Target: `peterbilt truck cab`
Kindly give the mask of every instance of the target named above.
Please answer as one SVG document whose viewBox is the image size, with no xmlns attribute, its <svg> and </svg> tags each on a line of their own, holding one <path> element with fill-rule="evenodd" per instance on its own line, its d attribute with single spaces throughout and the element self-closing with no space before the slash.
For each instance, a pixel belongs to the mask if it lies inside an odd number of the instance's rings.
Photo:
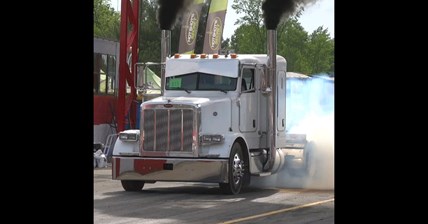
<svg viewBox="0 0 428 224">
<path fill-rule="evenodd" d="M 276 173 L 287 163 L 290 167 L 305 170 L 307 166 L 304 151 L 307 143 L 305 134 L 288 134 L 286 128 L 286 61 L 284 57 L 275 55 L 275 65 L 272 69 L 271 56 L 264 54 L 245 55 L 241 54 L 219 55 L 176 54 L 167 58 L 160 68 L 164 71 L 161 89 L 162 95 L 143 102 L 140 109 L 140 129 L 124 131 L 120 133 L 113 150 L 112 169 L 112 178 L 121 181 L 123 188 L 127 191 L 140 191 L 146 183 L 153 183 L 160 181 L 218 183 L 221 190 L 227 194 L 238 194 L 242 187 L 250 184 L 251 176 L 266 176 Z M 137 77 L 143 84 L 138 89 L 143 93 L 148 92 L 150 83 L 144 83 L 145 77 Z M 147 73 L 153 63 L 142 63 L 143 75 Z"/>
</svg>

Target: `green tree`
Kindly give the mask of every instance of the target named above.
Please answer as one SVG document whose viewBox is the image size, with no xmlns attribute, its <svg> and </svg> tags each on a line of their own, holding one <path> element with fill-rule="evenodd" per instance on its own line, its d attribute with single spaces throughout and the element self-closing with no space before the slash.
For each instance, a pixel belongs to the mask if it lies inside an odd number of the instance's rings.
<svg viewBox="0 0 428 224">
<path fill-rule="evenodd" d="M 156 15 L 158 6 L 156 0 L 141 0 L 140 5 L 139 34 L 139 61 L 146 62 L 160 62 L 161 56 L 161 46 L 160 48 L 161 40 L 161 31 L 158 24 Z"/>
<path fill-rule="evenodd" d="M 161 58 L 161 30 L 157 19 L 157 15 L 158 5 L 157 0 L 141 0 L 140 4 L 139 37 L 139 61 L 146 62 L 160 62 Z M 182 17 L 180 17 L 172 28 L 171 33 L 171 55 L 178 52 L 178 48 L 181 29 L 181 23 Z"/>
<path fill-rule="evenodd" d="M 235 25 L 250 24 L 260 27 L 263 25 L 263 14 L 261 6 L 263 1 L 264 0 L 233 0 L 232 9 L 234 9 L 237 14 L 243 14 L 242 18 L 238 18 L 236 22 L 234 23 Z"/>
<path fill-rule="evenodd" d="M 287 60 L 287 70 L 290 71 L 302 73 L 307 74 L 310 72 L 309 62 L 306 56 L 308 38 L 308 34 L 301 25 L 296 18 L 292 18 L 284 22 L 280 23 L 277 29 L 277 54 L 284 56 Z"/>
<path fill-rule="evenodd" d="M 226 50 L 230 49 L 230 40 L 231 39 L 227 38 L 226 39 L 222 41 L 221 45 L 221 49 L 225 49 Z"/>
<path fill-rule="evenodd" d="M 287 60 L 287 70 L 307 74 L 313 74 L 323 72 L 332 72 L 334 69 L 334 40 L 331 40 L 327 30 L 320 27 L 309 36 L 301 25 L 298 20 L 304 10 L 304 7 L 299 9 L 292 17 L 283 19 L 277 27 L 277 54 L 284 56 Z M 263 0 L 234 0 L 232 6 L 236 13 L 243 15 L 235 22 L 235 25 L 240 25 L 232 36 L 230 42 L 230 47 L 238 53 L 266 53 L 266 29 L 264 25 L 262 7 Z"/>
<path fill-rule="evenodd" d="M 257 54 L 266 53 L 266 35 L 264 34 L 264 38 L 258 35 L 259 32 L 263 32 L 263 28 L 259 27 L 255 25 L 249 25 L 245 24 L 238 27 L 234 34 L 231 38 L 231 45 L 233 49 L 234 49 L 236 53 L 247 54 Z"/>
<path fill-rule="evenodd" d="M 94 0 L 94 9 L 93 13 L 94 25 L 94 37 L 102 38 L 117 41 L 119 40 L 120 32 L 120 13 L 114 11 L 114 9 L 110 5 L 110 0 Z"/>
<path fill-rule="evenodd" d="M 236 20 L 235 25 L 240 25 L 232 36 L 231 39 L 231 47 L 238 53 L 265 53 L 266 45 L 266 30 L 263 24 L 263 16 L 261 6 L 263 0 L 233 0 L 232 8 L 236 11 L 237 14 L 241 14 L 244 15 Z"/>
<path fill-rule="evenodd" d="M 307 74 L 331 73 L 334 66 L 334 40 L 331 39 L 327 29 L 324 29 L 321 25 L 309 36 L 309 40 L 307 48 L 307 53 L 306 57 L 308 58 L 310 68 L 310 72 Z"/>
</svg>

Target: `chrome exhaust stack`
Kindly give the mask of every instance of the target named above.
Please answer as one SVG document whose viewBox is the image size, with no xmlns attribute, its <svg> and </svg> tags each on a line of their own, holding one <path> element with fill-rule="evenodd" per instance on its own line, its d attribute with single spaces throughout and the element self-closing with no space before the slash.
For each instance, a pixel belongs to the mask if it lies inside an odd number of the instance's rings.
<svg viewBox="0 0 428 224">
<path fill-rule="evenodd" d="M 277 119 L 275 115 L 277 86 L 276 74 L 277 38 L 277 31 L 274 29 L 267 29 L 267 50 L 268 60 L 267 64 L 268 74 L 268 85 L 271 90 L 269 97 L 268 106 L 268 112 L 269 116 L 268 123 L 269 144 L 270 146 L 268 163 L 264 167 L 266 172 L 272 171 L 275 162 L 276 152 L 276 131 L 275 124 L 277 123 Z"/>
<path fill-rule="evenodd" d="M 167 58 L 171 56 L 171 30 L 162 30 L 161 43 L 161 94 L 163 97 L 165 86 L 165 63 Z"/>
</svg>

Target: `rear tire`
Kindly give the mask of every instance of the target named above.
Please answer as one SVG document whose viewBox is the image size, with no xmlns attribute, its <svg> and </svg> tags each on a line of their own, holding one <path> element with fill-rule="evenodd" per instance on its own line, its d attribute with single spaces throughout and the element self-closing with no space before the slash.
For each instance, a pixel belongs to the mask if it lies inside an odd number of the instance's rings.
<svg viewBox="0 0 428 224">
<path fill-rule="evenodd" d="M 144 181 L 132 180 L 121 180 L 122 185 L 126 192 L 127 191 L 141 191 L 144 186 L 145 182 Z"/>
<path fill-rule="evenodd" d="M 246 169 L 247 165 L 245 164 L 245 160 L 243 154 L 241 145 L 237 142 L 235 142 L 232 147 L 230 156 L 229 158 L 228 183 L 219 183 L 219 186 L 221 190 L 224 194 L 230 194 L 234 195 L 239 194 L 240 191 L 243 185 L 245 173 L 249 171 Z"/>
<path fill-rule="evenodd" d="M 305 173 L 306 177 L 310 177 L 312 178 L 316 175 L 317 169 L 316 165 L 315 147 L 313 142 L 308 142 L 307 147 L 306 145 L 305 160 Z"/>
</svg>

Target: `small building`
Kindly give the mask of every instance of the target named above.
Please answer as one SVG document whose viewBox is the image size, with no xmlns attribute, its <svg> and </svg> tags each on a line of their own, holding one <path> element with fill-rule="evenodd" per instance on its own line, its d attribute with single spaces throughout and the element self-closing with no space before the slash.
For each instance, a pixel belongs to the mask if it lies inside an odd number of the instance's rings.
<svg viewBox="0 0 428 224">
<path fill-rule="evenodd" d="M 94 49 L 93 80 L 94 108 L 94 143 L 105 143 L 108 135 L 116 133 L 116 123 L 115 119 L 117 98 L 117 92 L 119 68 L 119 42 L 98 38 L 94 38 Z"/>
</svg>

